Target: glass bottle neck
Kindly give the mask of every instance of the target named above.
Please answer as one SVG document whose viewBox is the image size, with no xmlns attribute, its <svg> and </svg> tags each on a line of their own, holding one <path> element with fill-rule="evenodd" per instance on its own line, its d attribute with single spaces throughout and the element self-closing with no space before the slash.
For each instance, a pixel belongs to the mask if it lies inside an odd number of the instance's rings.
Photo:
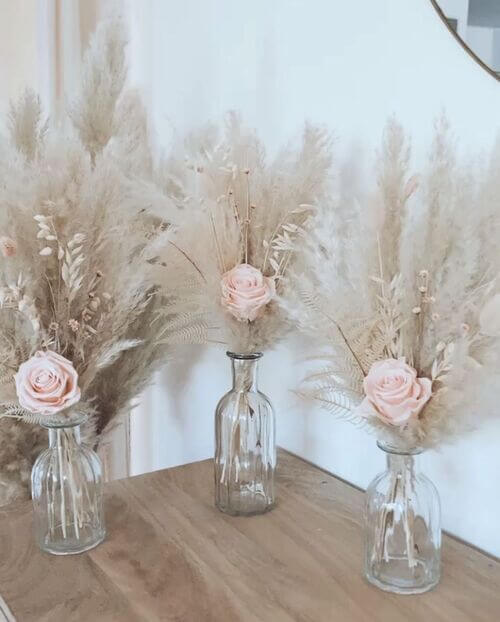
<svg viewBox="0 0 500 622">
<path fill-rule="evenodd" d="M 409 472 L 413 473 L 415 470 L 415 457 L 421 453 L 422 453 L 422 449 L 418 447 L 410 448 L 403 448 L 387 442 L 378 441 L 377 446 L 386 454 L 387 464 L 387 469 L 395 473 Z"/>
<path fill-rule="evenodd" d="M 387 468 L 394 473 L 415 473 L 415 455 L 409 454 L 397 454 L 387 453 Z"/>
<path fill-rule="evenodd" d="M 231 357 L 232 361 L 233 390 L 237 391 L 254 392 L 258 391 L 258 358 L 247 359 L 235 358 Z"/>
<path fill-rule="evenodd" d="M 409 471 L 413 472 L 415 469 L 415 458 L 424 451 L 419 447 L 403 448 L 393 444 L 381 441 L 377 441 L 377 446 L 385 453 L 387 460 L 387 467 L 390 471 L 397 472 Z"/>
<path fill-rule="evenodd" d="M 81 444 L 81 425 L 75 425 L 70 427 L 53 427 L 49 428 L 49 448 L 55 448 L 70 444 L 71 443 L 79 445 Z"/>
</svg>

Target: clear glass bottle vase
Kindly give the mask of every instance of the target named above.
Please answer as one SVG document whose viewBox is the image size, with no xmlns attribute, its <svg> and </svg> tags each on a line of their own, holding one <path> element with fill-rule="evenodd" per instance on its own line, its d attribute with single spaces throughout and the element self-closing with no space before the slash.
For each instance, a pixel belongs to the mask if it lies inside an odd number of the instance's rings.
<svg viewBox="0 0 500 622">
<path fill-rule="evenodd" d="M 41 453 L 33 465 L 32 474 L 32 493 L 35 536 L 41 549 L 52 554 L 63 555 L 80 553 L 98 545 L 105 538 L 105 530 L 103 509 L 102 472 L 101 463 L 96 453 L 90 448 L 81 443 L 80 428 L 85 419 L 80 416 L 70 417 L 65 421 L 54 421 L 44 424 L 49 434 L 49 447 Z"/>
<path fill-rule="evenodd" d="M 439 582 L 441 542 L 440 509 L 439 495 L 433 483 L 415 468 L 415 457 L 422 449 L 404 450 L 379 442 L 377 446 L 387 454 L 387 470 L 377 476 L 366 490 L 365 513 L 365 576 L 372 584 L 386 591 L 402 594 L 418 594 L 430 590 Z"/>
<path fill-rule="evenodd" d="M 275 503 L 274 477 L 276 462 L 275 433 L 275 415 L 269 399 L 257 389 L 257 369 L 262 353 L 240 354 L 228 352 L 227 355 L 232 361 L 233 387 L 218 403 L 215 418 L 215 504 L 221 511 L 233 515 L 250 515 L 263 513 L 271 509 Z"/>
</svg>

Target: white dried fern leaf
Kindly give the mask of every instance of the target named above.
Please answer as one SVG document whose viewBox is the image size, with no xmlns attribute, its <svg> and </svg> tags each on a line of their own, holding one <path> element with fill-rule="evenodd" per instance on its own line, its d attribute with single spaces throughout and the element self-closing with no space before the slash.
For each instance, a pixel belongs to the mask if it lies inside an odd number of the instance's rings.
<svg viewBox="0 0 500 622">
<path fill-rule="evenodd" d="M 45 415 L 35 414 L 19 406 L 19 404 L 11 403 L 6 403 L 4 404 L 0 404 L 0 418 L 10 418 L 17 419 L 29 424 L 39 424 L 43 422 L 46 417 Z"/>
<path fill-rule="evenodd" d="M 124 339 L 113 344 L 100 355 L 95 362 L 95 366 L 97 370 L 101 370 L 116 362 L 119 357 L 125 352 L 142 344 L 144 342 L 139 339 Z"/>
</svg>

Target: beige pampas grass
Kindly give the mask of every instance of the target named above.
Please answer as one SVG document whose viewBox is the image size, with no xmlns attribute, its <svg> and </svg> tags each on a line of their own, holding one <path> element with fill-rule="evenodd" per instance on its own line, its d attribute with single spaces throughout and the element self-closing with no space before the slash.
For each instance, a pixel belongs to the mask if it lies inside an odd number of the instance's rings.
<svg viewBox="0 0 500 622">
<path fill-rule="evenodd" d="M 149 150 L 146 118 L 136 94 L 123 91 L 126 73 L 124 50 L 125 36 L 121 22 L 111 20 L 100 25 L 86 58 L 81 92 L 70 110 L 74 131 L 60 132 L 46 124 L 39 99 L 28 90 L 12 107 L 8 120 L 9 136 L 0 143 L 0 235 L 14 242 L 0 258 L 0 416 L 19 417 L 31 422 L 35 417 L 19 408 L 11 379 L 19 366 L 37 350 L 53 350 L 70 360 L 78 373 L 82 398 L 79 406 L 91 416 L 86 429 L 87 441 L 96 444 L 118 415 L 125 413 L 169 353 L 171 344 L 205 340 L 205 320 L 197 308 L 196 291 L 189 287 L 188 261 L 177 253 L 166 263 L 159 260 L 159 248 L 168 247 L 175 230 L 170 214 L 176 207 L 153 178 L 152 158 Z M 7 498 L 23 489 L 28 479 L 32 460 L 42 445 L 43 431 L 9 420 L 0 422 L 0 482 Z M 161 205 L 168 221 L 164 222 L 147 215 L 150 204 Z"/>
<path fill-rule="evenodd" d="M 301 392 L 337 415 L 345 417 L 400 445 L 429 447 L 445 442 L 489 416 L 496 414 L 496 395 L 500 387 L 500 334 L 489 334 L 482 329 L 479 319 L 482 309 L 498 289 L 499 253 L 488 232 L 498 231 L 499 217 L 492 188 L 496 185 L 491 174 L 498 164 L 494 156 L 486 171 L 479 168 L 476 174 L 459 165 L 446 119 L 441 117 L 436 124 L 436 132 L 427 167 L 417 175 L 411 171 L 409 142 L 400 125 L 393 118 L 388 122 L 377 158 L 377 187 L 371 195 L 360 200 L 332 198 L 316 215 L 288 288 L 287 307 L 303 328 L 329 347 L 316 356 L 316 367 L 305 380 Z M 365 417 L 357 407 L 364 396 L 363 381 L 374 361 L 404 356 L 419 376 L 432 379 L 432 397 L 418 416 L 403 426 L 386 425 L 378 417 Z"/>
<path fill-rule="evenodd" d="M 213 339 L 221 341 L 234 352 L 250 352 L 269 349 L 285 336 L 291 325 L 287 315 L 275 298 L 255 320 L 243 321 L 233 317 L 221 303 L 221 277 L 239 264 L 249 264 L 274 281 L 278 297 L 283 293 L 283 279 L 295 261 L 296 250 L 313 214 L 317 200 L 324 196 L 328 182 L 331 158 L 331 139 L 325 130 L 306 124 L 299 147 L 290 146 L 282 150 L 269 162 L 262 144 L 255 133 L 244 126 L 236 113 L 230 113 L 223 131 L 215 126 L 209 126 L 188 136 L 184 144 L 166 164 L 163 173 L 163 183 L 178 208 L 184 215 L 184 225 L 174 242 L 193 258 L 192 275 L 203 291 L 201 305 L 213 319 Z"/>
</svg>

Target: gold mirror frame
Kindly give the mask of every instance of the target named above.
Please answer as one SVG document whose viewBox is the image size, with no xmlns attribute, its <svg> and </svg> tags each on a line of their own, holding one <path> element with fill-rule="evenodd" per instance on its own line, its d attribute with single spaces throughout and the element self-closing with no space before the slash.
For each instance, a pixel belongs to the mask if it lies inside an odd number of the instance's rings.
<svg viewBox="0 0 500 622">
<path fill-rule="evenodd" d="M 488 73 L 497 81 L 500 81 L 500 76 L 487 65 L 467 44 L 453 29 L 448 22 L 446 17 L 443 11 L 439 5 L 437 0 L 430 0 L 431 3 L 447 29 L 468 54 Z"/>
</svg>

